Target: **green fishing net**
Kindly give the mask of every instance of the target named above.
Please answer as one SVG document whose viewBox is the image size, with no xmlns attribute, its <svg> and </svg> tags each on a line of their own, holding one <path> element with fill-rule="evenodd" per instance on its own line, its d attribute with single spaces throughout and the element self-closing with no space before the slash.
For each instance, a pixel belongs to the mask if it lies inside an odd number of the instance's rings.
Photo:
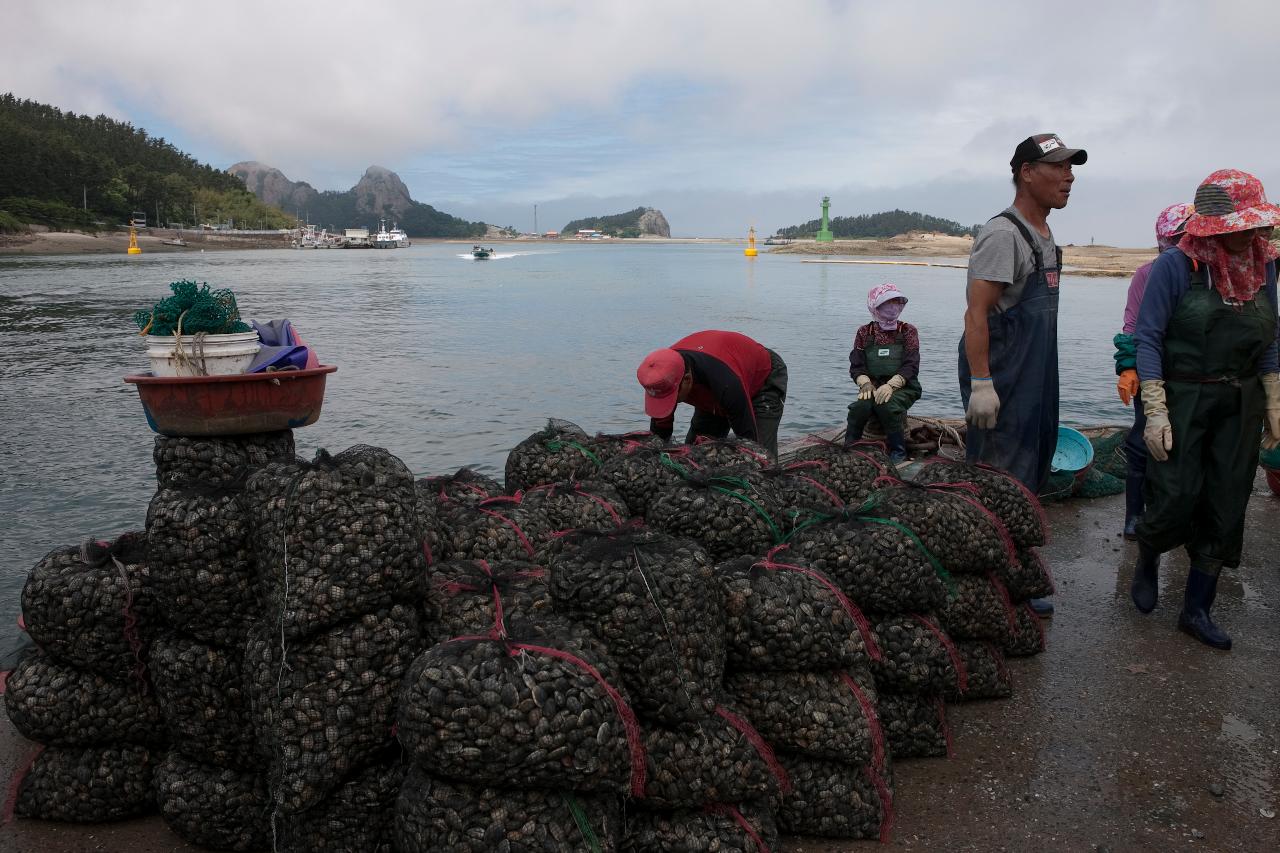
<svg viewBox="0 0 1280 853">
<path fill-rule="evenodd" d="M 134 314 L 134 322 L 149 335 L 170 336 L 180 332 L 184 335 L 201 333 L 226 334 L 251 331 L 251 327 L 241 321 L 234 294 L 230 289 L 211 290 L 207 283 L 199 284 L 193 281 L 184 280 L 170 283 L 173 295 L 156 303 L 151 310 L 140 310 Z"/>
<path fill-rule="evenodd" d="M 1120 429 L 1108 435 L 1090 438 L 1094 451 L 1094 457 L 1093 468 L 1113 477 L 1122 479 L 1127 476 L 1128 465 L 1125 444 L 1128 430 Z"/>
</svg>

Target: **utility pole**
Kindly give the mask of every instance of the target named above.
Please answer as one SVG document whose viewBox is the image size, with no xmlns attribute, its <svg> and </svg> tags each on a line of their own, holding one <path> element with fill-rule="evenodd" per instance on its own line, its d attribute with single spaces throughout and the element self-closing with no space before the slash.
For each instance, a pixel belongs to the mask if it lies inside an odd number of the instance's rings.
<svg viewBox="0 0 1280 853">
<path fill-rule="evenodd" d="M 82 201 L 83 209 L 87 211 L 87 185 L 82 184 Z"/>
<path fill-rule="evenodd" d="M 533 231 L 536 237 L 540 233 L 538 229 L 537 216 L 537 204 L 533 204 L 533 212 L 534 226 Z"/>
</svg>

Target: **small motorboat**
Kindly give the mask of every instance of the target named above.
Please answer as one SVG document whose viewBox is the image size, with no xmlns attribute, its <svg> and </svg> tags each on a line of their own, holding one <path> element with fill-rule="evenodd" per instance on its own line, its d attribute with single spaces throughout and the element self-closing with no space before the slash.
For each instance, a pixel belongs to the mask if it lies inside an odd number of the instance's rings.
<svg viewBox="0 0 1280 853">
<path fill-rule="evenodd" d="M 473 247 L 472 255 L 474 259 L 490 259 L 494 253 L 492 249 L 477 245 Z"/>
</svg>

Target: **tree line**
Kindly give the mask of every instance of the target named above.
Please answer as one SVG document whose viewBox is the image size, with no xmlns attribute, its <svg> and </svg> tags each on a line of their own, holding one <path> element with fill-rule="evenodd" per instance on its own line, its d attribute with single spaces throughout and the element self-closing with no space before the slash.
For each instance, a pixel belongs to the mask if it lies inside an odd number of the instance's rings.
<svg viewBox="0 0 1280 853">
<path fill-rule="evenodd" d="M 937 232 L 952 236 L 976 236 L 981 225 L 965 227 L 954 221 L 917 212 L 896 210 L 852 216 L 830 218 L 829 226 L 833 236 L 841 238 L 887 238 L 914 231 Z M 821 224 L 820 218 L 802 224 L 778 229 L 777 236 L 786 238 L 799 239 L 811 238 L 819 231 Z"/>
<path fill-rule="evenodd" d="M 572 236 L 579 230 L 597 230 L 614 237 L 637 238 L 641 236 L 639 225 L 640 220 L 647 209 L 642 206 L 630 211 L 608 216 L 587 218 L 574 220 L 565 225 L 561 231 L 561 235 Z"/>
<path fill-rule="evenodd" d="M 106 117 L 81 115 L 7 93 L 0 95 L 0 214 L 0 222 L 36 222 L 54 227 L 91 228 L 126 224 L 134 210 L 170 223 L 231 222 L 244 227 L 278 228 L 291 226 L 294 220 L 283 212 L 261 203 L 230 173 L 199 162 L 166 141 L 130 124 Z"/>
</svg>

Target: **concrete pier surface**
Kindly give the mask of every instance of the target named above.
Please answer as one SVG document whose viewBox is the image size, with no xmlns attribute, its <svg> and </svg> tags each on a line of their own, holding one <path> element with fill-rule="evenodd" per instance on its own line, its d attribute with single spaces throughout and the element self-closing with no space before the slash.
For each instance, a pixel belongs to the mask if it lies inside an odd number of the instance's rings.
<svg viewBox="0 0 1280 853">
<path fill-rule="evenodd" d="M 1187 565 L 1182 553 L 1168 555 L 1162 568 L 1160 604 L 1148 617 L 1137 613 L 1127 597 L 1136 547 L 1121 540 L 1122 496 L 1047 506 L 1054 538 L 1042 551 L 1057 579 L 1056 614 L 1047 624 L 1049 650 L 1040 657 L 1010 661 L 1015 691 L 1011 699 L 948 706 L 956 757 L 897 762 L 896 824 L 889 844 L 788 838 L 781 846 L 783 853 L 891 850 L 930 851 L 1096 851 L 1249 851 L 1280 851 L 1280 652 L 1280 499 L 1273 498 L 1259 475 L 1251 503 L 1243 566 L 1224 572 L 1214 614 L 1236 643 L 1231 653 L 1214 652 L 1175 630 Z M 152 817 L 115 824 L 80 826 L 17 820 L 0 829 L 0 852 L 45 853 L 108 851 L 147 853 L 194 850 Z M 8 783 L 34 746 L 0 721 L 0 769 Z"/>
</svg>

